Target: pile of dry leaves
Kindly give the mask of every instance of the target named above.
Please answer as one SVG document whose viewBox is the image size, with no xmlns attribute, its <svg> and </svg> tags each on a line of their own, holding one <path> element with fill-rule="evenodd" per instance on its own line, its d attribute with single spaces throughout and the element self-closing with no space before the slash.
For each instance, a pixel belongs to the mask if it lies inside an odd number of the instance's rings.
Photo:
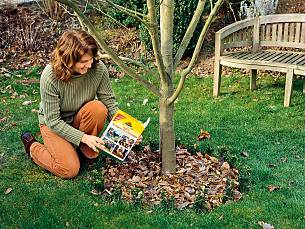
<svg viewBox="0 0 305 229">
<path fill-rule="evenodd" d="M 237 201 L 241 198 L 241 194 L 238 190 L 239 185 L 238 180 L 239 171 L 231 167 L 227 162 L 218 160 L 217 158 L 199 153 L 192 155 L 185 149 L 178 149 L 176 153 L 177 155 L 177 172 L 174 174 L 161 174 L 161 164 L 158 152 L 152 152 L 148 146 L 144 151 L 130 153 L 126 162 L 122 164 L 106 163 L 109 165 L 104 171 L 105 193 L 112 194 L 119 185 L 122 191 L 122 198 L 130 203 L 136 199 L 141 200 L 142 204 L 147 205 L 158 205 L 164 198 L 168 199 L 173 198 L 175 206 L 178 210 L 188 207 L 192 207 L 198 199 L 204 200 L 207 210 L 210 210 L 222 204 L 225 199 Z"/>
</svg>

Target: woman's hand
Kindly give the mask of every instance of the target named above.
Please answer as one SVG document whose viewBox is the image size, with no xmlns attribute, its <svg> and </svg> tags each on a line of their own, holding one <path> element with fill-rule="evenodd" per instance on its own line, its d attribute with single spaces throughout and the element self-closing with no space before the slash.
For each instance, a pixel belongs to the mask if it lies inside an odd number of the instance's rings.
<svg viewBox="0 0 305 229">
<path fill-rule="evenodd" d="M 139 145 L 142 141 L 143 140 L 143 136 L 141 134 L 136 141 L 135 144 L 135 145 Z"/>
<path fill-rule="evenodd" d="M 81 142 L 86 144 L 87 145 L 96 152 L 100 152 L 99 151 L 97 148 L 101 149 L 99 150 L 104 150 L 105 146 L 104 145 L 104 141 L 99 137 L 92 135 L 90 135 L 84 134 L 81 140 Z"/>
</svg>

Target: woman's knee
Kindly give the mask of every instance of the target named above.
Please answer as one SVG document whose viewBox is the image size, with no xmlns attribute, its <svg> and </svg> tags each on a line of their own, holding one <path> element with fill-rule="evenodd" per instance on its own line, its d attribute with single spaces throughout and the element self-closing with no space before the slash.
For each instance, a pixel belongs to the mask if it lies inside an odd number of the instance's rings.
<svg viewBox="0 0 305 229">
<path fill-rule="evenodd" d="M 78 161 L 68 162 L 70 163 L 65 163 L 65 164 L 60 166 L 62 171 L 60 171 L 58 175 L 62 178 L 66 179 L 70 179 L 76 177 L 78 175 L 80 168 L 80 164 L 79 159 Z"/>
<path fill-rule="evenodd" d="M 108 110 L 104 104 L 100 101 L 96 100 L 94 100 L 89 102 L 85 105 L 86 107 L 87 114 L 88 113 L 90 113 L 91 118 L 98 120 L 101 120 L 101 116 L 102 117 L 106 118 L 108 115 Z"/>
<path fill-rule="evenodd" d="M 54 171 L 53 169 L 54 174 L 62 178 L 67 179 L 73 178 L 76 177 L 79 171 L 80 167 L 80 163 L 78 158 L 75 160 L 66 160 L 61 162 L 54 166 Z"/>
</svg>

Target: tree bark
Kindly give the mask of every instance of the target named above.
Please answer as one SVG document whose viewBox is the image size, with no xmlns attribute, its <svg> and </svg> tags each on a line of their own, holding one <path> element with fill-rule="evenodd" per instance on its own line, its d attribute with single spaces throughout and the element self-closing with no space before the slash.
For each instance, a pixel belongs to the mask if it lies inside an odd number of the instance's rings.
<svg viewBox="0 0 305 229">
<path fill-rule="evenodd" d="M 164 174 L 167 173 L 175 173 L 176 171 L 176 159 L 175 144 L 174 121 L 174 105 L 173 103 L 169 105 L 168 104 L 166 100 L 166 98 L 161 98 L 160 101 L 160 118 L 159 116 L 160 130 L 160 150 L 162 162 L 162 171 Z"/>
</svg>

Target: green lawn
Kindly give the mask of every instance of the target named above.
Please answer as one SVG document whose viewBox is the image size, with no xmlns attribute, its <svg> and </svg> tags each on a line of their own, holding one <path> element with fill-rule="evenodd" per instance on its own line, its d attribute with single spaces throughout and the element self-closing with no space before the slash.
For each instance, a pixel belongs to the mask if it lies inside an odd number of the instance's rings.
<svg viewBox="0 0 305 229">
<path fill-rule="evenodd" d="M 291 108 L 283 108 L 284 78 L 274 79 L 270 76 L 259 79 L 257 91 L 252 92 L 248 90 L 249 78 L 236 73 L 231 77 L 223 77 L 222 95 L 216 99 L 212 97 L 212 79 L 191 77 L 187 81 L 184 90 L 176 104 L 175 125 L 177 142 L 188 146 L 191 152 L 201 128 L 208 131 L 212 135 L 208 145 L 201 145 L 202 150 L 224 146 L 229 147 L 236 155 L 230 155 L 238 159 L 238 166 L 251 168 L 252 186 L 239 202 L 228 203 L 208 213 L 197 213 L 193 210 L 178 211 L 157 207 L 148 207 L 140 208 L 120 202 L 112 202 L 91 194 L 92 182 L 89 178 L 92 169 L 100 169 L 103 163 L 97 163 L 91 167 L 83 164 L 79 176 L 71 180 L 62 180 L 35 166 L 24 153 L 19 137 L 21 130 L 30 130 L 34 133 L 39 131 L 36 115 L 31 109 L 38 109 L 39 95 L 39 83 L 24 84 L 24 79 L 39 79 L 39 68 L 26 71 L 0 75 L 1 102 L 0 107 L 0 129 L 1 133 L 0 152 L 0 228 L 61 228 L 65 227 L 80 228 L 262 228 L 258 224 L 259 220 L 271 224 L 278 228 L 305 228 L 305 113 L 304 100 L 305 96 L 302 92 L 302 84 L 300 80 L 295 82 Z M 121 108 L 143 121 L 150 117 L 151 122 L 144 134 L 143 145 L 149 144 L 154 148 L 158 142 L 158 106 L 157 99 L 128 77 L 113 81 L 113 87 Z M 267 185 L 276 185 L 282 188 L 270 193 Z M 25 107 L 22 102 L 31 100 L 35 102 Z M 247 152 L 250 157 L 239 156 L 243 152 Z M 142 105 L 143 99 L 148 99 L 148 104 Z M 13 188 L 9 194 L 4 194 L 8 188 Z M 13 92 L 17 92 L 16 98 L 11 98 Z"/>
</svg>

